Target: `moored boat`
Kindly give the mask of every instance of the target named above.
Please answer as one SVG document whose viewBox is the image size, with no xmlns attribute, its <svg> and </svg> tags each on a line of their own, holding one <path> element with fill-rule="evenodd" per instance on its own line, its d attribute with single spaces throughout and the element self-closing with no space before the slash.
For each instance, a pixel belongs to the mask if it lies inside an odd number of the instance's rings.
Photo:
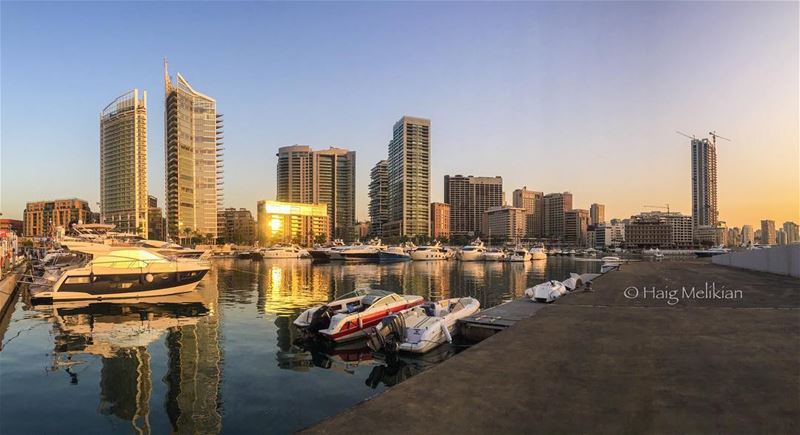
<svg viewBox="0 0 800 435">
<path fill-rule="evenodd" d="M 568 292 L 566 286 L 562 283 L 556 280 L 552 280 L 547 282 L 539 284 L 531 288 L 526 289 L 524 293 L 525 296 L 536 302 L 547 303 L 551 303 Z"/>
<path fill-rule="evenodd" d="M 387 249 L 386 245 L 383 245 L 380 239 L 373 239 L 370 243 L 363 245 L 354 245 L 338 251 L 339 255 L 346 261 L 379 261 L 380 258 L 379 253 Z"/>
<path fill-rule="evenodd" d="M 423 303 L 423 297 L 414 295 L 400 295 L 396 293 L 377 289 L 360 289 L 346 295 L 342 298 L 323 305 L 314 306 L 301 314 L 293 323 L 300 329 L 310 333 L 317 333 L 326 338 L 336 342 L 341 342 L 361 338 L 366 334 L 366 329 L 376 325 L 386 316 L 419 305 Z"/>
<path fill-rule="evenodd" d="M 411 260 L 411 255 L 402 247 L 393 246 L 386 249 L 378 253 L 380 262 L 391 262 L 406 261 Z"/>
<path fill-rule="evenodd" d="M 468 245 L 462 247 L 460 251 L 456 254 L 456 258 L 461 261 L 483 261 L 486 249 L 483 243 L 480 239 L 477 239 Z"/>
<path fill-rule="evenodd" d="M 300 258 L 302 254 L 300 246 L 294 245 L 284 245 L 278 244 L 263 250 L 263 258 L 268 259 L 293 259 Z"/>
<path fill-rule="evenodd" d="M 501 250 L 489 250 L 484 253 L 484 261 L 503 261 L 507 260 L 508 255 L 505 251 Z"/>
<path fill-rule="evenodd" d="M 530 249 L 531 259 L 532 260 L 545 260 L 547 259 L 547 255 L 543 246 L 539 245 L 540 246 L 535 246 Z"/>
<path fill-rule="evenodd" d="M 479 312 L 480 304 L 477 299 L 469 297 L 445 299 L 435 302 L 428 302 L 424 304 L 385 318 L 368 333 L 369 337 L 368 345 L 375 351 L 393 352 L 398 351 L 416 353 L 425 353 L 446 342 L 452 342 L 452 337 L 458 334 L 457 324 L 458 320 Z"/>
<path fill-rule="evenodd" d="M 528 250 L 521 246 L 517 246 L 510 254 L 508 257 L 508 262 L 526 262 L 531 260 L 531 255 Z"/>
<path fill-rule="evenodd" d="M 432 245 L 420 246 L 413 250 L 410 254 L 412 260 L 418 261 L 441 260 L 449 259 L 450 253 L 447 249 L 442 247 L 438 241 Z"/>
</svg>

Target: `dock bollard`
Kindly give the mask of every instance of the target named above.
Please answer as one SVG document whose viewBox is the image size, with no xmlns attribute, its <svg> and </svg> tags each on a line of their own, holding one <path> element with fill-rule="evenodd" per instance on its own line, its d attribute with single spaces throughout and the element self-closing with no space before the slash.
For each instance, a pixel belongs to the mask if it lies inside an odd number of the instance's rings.
<svg viewBox="0 0 800 435">
<path fill-rule="evenodd" d="M 592 283 L 593 282 L 590 281 L 586 282 L 584 288 L 584 292 L 594 292 L 592 287 Z"/>
</svg>

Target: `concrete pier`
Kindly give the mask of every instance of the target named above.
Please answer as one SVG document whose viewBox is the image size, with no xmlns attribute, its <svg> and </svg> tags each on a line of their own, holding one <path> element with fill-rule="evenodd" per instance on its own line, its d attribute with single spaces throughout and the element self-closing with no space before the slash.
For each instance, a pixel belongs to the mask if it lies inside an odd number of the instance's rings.
<svg viewBox="0 0 800 435">
<path fill-rule="evenodd" d="M 309 433 L 338 433 L 354 429 L 390 433 L 794 433 L 800 428 L 800 279 L 730 268 L 703 262 L 644 262 L 624 265 L 622 270 L 604 275 L 594 282 L 594 293 L 574 293 L 446 361 L 342 413 L 305 430 Z"/>
</svg>

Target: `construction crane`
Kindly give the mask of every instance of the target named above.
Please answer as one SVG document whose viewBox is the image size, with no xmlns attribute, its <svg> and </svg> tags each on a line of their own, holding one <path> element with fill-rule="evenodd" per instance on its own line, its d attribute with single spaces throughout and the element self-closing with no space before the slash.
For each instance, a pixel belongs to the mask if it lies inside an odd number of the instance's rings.
<svg viewBox="0 0 800 435">
<path fill-rule="evenodd" d="M 676 131 L 677 134 L 681 135 L 693 140 L 696 140 L 696 137 L 693 135 L 689 135 L 680 131 Z"/>
<path fill-rule="evenodd" d="M 669 204 L 665 204 L 665 206 L 646 205 L 645 205 L 642 207 L 649 208 L 662 209 L 666 209 L 668 214 L 670 211 L 670 209 Z"/>
<path fill-rule="evenodd" d="M 715 131 L 712 131 L 708 133 L 713 139 L 714 145 L 716 144 L 716 140 L 717 138 L 722 139 L 729 141 L 731 141 L 730 139 L 717 135 Z"/>
</svg>

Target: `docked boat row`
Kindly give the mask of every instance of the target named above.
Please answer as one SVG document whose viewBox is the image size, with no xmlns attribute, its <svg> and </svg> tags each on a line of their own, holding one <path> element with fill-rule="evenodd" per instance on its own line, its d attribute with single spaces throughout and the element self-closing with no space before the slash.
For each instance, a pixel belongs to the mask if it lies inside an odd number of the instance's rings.
<svg viewBox="0 0 800 435">
<path fill-rule="evenodd" d="M 545 260 L 547 256 L 542 246 L 538 246 L 528 249 L 520 245 L 515 246 L 513 249 L 487 249 L 484 244 L 480 239 L 476 240 L 460 249 L 456 255 L 456 258 L 461 261 L 498 261 L 521 262 L 526 262 L 534 260 Z"/>
<path fill-rule="evenodd" d="M 479 310 L 480 304 L 476 299 L 469 297 L 447 299 L 435 302 L 425 302 L 421 296 L 411 295 L 404 295 L 377 289 L 364 289 L 355 291 L 327 304 L 311 307 L 294 319 L 294 325 L 310 336 L 318 336 L 337 343 L 352 341 L 367 337 L 369 347 L 376 351 L 393 352 L 401 351 L 413 353 L 424 353 L 446 342 L 451 342 L 453 336 L 457 334 L 457 320 L 473 314 Z"/>
</svg>

